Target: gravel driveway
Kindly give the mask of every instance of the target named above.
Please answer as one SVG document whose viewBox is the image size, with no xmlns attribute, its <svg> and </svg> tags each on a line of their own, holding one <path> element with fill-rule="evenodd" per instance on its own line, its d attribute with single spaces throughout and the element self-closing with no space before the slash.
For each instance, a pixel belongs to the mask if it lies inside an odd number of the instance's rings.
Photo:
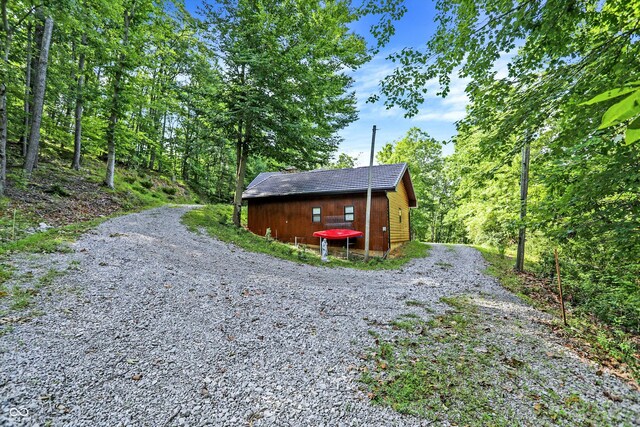
<svg viewBox="0 0 640 427">
<path fill-rule="evenodd" d="M 573 386 L 596 401 L 603 399 L 603 390 L 620 397 L 614 402 L 606 402 L 611 411 L 624 413 L 627 421 L 633 425 L 640 410 L 638 394 L 619 380 L 582 361 L 548 337 L 544 328 L 529 320 L 543 315 L 523 305 L 482 272 L 485 266 L 480 254 L 472 248 L 433 245 L 430 257 L 412 262 L 400 271 L 365 272 L 356 270 L 316 268 L 246 252 L 233 246 L 187 231 L 179 220 L 189 207 L 164 207 L 109 220 L 73 244 L 74 253 L 19 257 L 14 260 L 17 280 L 34 281 L 52 268 L 65 271 L 42 290 L 34 306 L 42 314 L 27 322 L 14 324 L 14 330 L 0 337 L 0 425 L 111 426 L 228 425 L 363 426 L 426 425 L 424 421 L 372 405 L 358 382 L 361 353 L 373 343 L 368 331 L 372 319 L 383 323 L 410 312 L 425 316 L 425 309 L 406 305 L 407 299 L 427 302 L 435 315 L 448 309 L 439 298 L 460 294 L 481 295 L 493 311 L 523 320 L 530 336 L 540 341 L 540 353 L 551 348 L 562 356 L 562 371 L 576 376 Z"/>
</svg>

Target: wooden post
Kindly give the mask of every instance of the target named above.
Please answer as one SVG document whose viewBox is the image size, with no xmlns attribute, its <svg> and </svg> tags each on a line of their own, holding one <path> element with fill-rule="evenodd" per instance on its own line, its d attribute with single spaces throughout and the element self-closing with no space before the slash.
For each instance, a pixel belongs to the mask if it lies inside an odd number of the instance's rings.
<svg viewBox="0 0 640 427">
<path fill-rule="evenodd" d="M 559 292 L 560 302 L 563 320 L 564 325 L 567 326 L 567 322 L 565 309 L 564 305 L 562 288 L 559 263 L 557 247 L 554 251 L 556 268 L 557 279 Z"/>
<path fill-rule="evenodd" d="M 376 127 L 374 124 L 372 131 L 372 138 L 370 158 L 370 163 L 368 171 L 368 185 L 367 190 L 366 213 L 365 236 L 365 249 L 364 260 L 366 263 L 369 259 L 370 228 L 370 221 L 371 199 L 372 166 L 373 166 L 374 151 L 376 131 Z"/>
<path fill-rule="evenodd" d="M 347 241 L 346 239 L 347 244 L 346 255 L 348 261 L 349 259 L 349 237 L 347 237 Z"/>
</svg>

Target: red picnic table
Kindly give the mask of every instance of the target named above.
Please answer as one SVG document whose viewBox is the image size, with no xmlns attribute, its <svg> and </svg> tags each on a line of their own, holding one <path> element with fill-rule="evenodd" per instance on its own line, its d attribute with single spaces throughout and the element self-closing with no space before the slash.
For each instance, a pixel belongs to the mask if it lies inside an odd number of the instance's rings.
<svg viewBox="0 0 640 427">
<path fill-rule="evenodd" d="M 349 238 L 362 237 L 364 232 L 354 230 L 346 229 L 329 229 L 327 230 L 317 231 L 313 233 L 313 236 L 330 240 L 338 240 L 347 239 L 347 259 L 349 259 Z M 322 247 L 322 241 L 321 244 Z"/>
</svg>

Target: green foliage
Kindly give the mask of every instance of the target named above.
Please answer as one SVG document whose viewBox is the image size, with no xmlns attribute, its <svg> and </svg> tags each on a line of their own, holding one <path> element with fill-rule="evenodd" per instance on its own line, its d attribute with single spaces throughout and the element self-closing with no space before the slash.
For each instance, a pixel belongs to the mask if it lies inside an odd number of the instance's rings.
<svg viewBox="0 0 640 427">
<path fill-rule="evenodd" d="M 140 184 L 143 188 L 150 189 L 153 187 L 153 183 L 149 180 L 144 180 L 140 181 Z"/>
<path fill-rule="evenodd" d="M 625 132 L 625 144 L 631 144 L 640 140 L 640 100 L 640 82 L 631 82 L 625 87 L 604 92 L 585 102 L 581 105 L 590 105 L 607 101 L 621 97 L 626 94 L 625 98 L 615 103 L 605 112 L 599 129 L 605 129 L 619 124 L 635 117 L 635 120 L 631 121 Z"/>
<path fill-rule="evenodd" d="M 429 247 L 419 242 L 410 242 L 395 250 L 396 256 L 385 260 L 373 258 L 368 263 L 355 259 L 350 261 L 330 256 L 330 262 L 323 262 L 318 252 L 308 250 L 304 245 L 297 249 L 290 245 L 256 235 L 243 228 L 238 228 L 227 222 L 233 212 L 231 206 L 218 204 L 192 210 L 183 217 L 182 221 L 191 231 L 206 230 L 209 235 L 223 241 L 232 243 L 248 251 L 268 254 L 286 260 L 319 266 L 334 267 L 348 267 L 366 270 L 395 269 L 399 268 L 414 258 L 427 256 Z"/>
<path fill-rule="evenodd" d="M 59 184 L 53 184 L 49 189 L 45 190 L 45 192 L 56 195 L 62 197 L 67 197 L 71 196 L 71 193 L 70 193 L 63 187 Z"/>
<path fill-rule="evenodd" d="M 384 164 L 391 164 L 404 162 L 408 164 L 411 177 L 418 202 L 418 208 L 411 211 L 411 231 L 414 239 L 441 242 L 455 241 L 456 237 L 455 226 L 445 221 L 445 216 L 450 207 L 452 200 L 452 183 L 442 155 L 442 143 L 432 138 L 425 132 L 417 128 L 411 128 L 405 137 L 393 143 L 386 144 L 377 155 L 378 162 Z"/>
<path fill-rule="evenodd" d="M 437 30 L 422 50 L 408 48 L 390 56 L 402 65 L 380 83 L 387 107 L 399 105 L 410 115 L 417 114 L 425 98 L 427 82 L 438 78 L 440 95 L 447 96 L 453 72 L 470 80 L 466 90 L 471 102 L 455 138 L 456 152 L 449 162 L 455 198 L 444 219 L 463 233 L 456 238 L 497 246 L 503 255 L 515 242 L 518 228 L 526 226 L 532 255 L 544 259 L 555 246 L 560 249 L 567 288 L 575 310 L 591 314 L 615 327 L 638 333 L 638 313 L 640 234 L 640 179 L 639 170 L 640 107 L 638 86 L 640 45 L 636 41 L 640 10 L 635 2 L 590 0 L 579 2 L 524 2 L 476 0 L 464 2 L 443 0 L 437 1 Z M 520 222 L 519 151 L 526 140 L 533 143 L 527 218 Z M 508 76 L 499 78 L 494 67 L 498 60 L 508 61 Z M 626 138 L 621 144 L 622 130 Z"/>
<path fill-rule="evenodd" d="M 177 192 L 177 189 L 174 187 L 162 187 L 161 190 L 168 195 L 174 196 Z"/>
<path fill-rule="evenodd" d="M 340 153 L 336 161 L 329 164 L 329 168 L 335 169 L 354 168 L 357 159 L 354 157 L 352 157 L 345 153 Z"/>
</svg>

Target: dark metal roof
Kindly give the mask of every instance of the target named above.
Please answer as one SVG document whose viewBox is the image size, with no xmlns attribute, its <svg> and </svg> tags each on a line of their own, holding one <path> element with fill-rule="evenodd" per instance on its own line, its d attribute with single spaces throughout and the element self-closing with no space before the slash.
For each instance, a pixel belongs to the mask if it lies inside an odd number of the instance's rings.
<svg viewBox="0 0 640 427">
<path fill-rule="evenodd" d="M 368 167 L 331 170 L 318 170 L 306 172 L 292 173 L 267 172 L 259 174 L 249 185 L 243 195 L 243 199 L 297 195 L 352 193 L 367 191 L 368 177 Z M 372 191 L 394 191 L 407 170 L 407 163 L 372 166 Z M 415 195 L 409 178 L 405 182 L 410 199 L 415 200 Z"/>
</svg>

